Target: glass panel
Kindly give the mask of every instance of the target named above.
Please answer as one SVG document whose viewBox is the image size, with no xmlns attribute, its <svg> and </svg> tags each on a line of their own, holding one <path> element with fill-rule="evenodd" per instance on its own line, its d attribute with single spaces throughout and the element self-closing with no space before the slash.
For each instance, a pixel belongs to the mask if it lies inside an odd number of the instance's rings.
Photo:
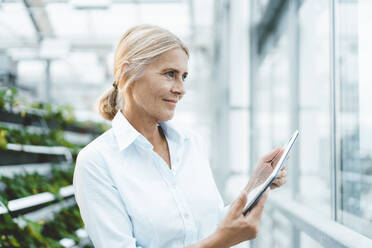
<svg viewBox="0 0 372 248">
<path fill-rule="evenodd" d="M 255 101 L 254 138 L 255 151 L 253 161 L 257 161 L 259 157 L 267 153 L 273 148 L 277 146 L 284 145 L 288 140 L 290 134 L 289 125 L 290 118 L 289 89 L 290 91 L 289 69 L 288 32 L 284 32 L 279 40 L 277 45 L 265 58 L 258 70 L 257 78 L 255 83 L 254 90 Z"/>
<path fill-rule="evenodd" d="M 255 24 L 259 22 L 263 16 L 267 8 L 270 1 L 268 0 L 254 0 L 250 2 L 253 9 L 252 14 L 253 14 L 253 18 L 252 19 L 254 23 L 252 24 Z"/>
<path fill-rule="evenodd" d="M 188 6 L 186 2 L 178 3 L 167 3 L 141 4 L 139 6 L 139 21 L 145 23 L 151 23 L 168 29 L 175 34 L 180 37 L 185 37 L 190 35 L 190 21 L 188 11 L 189 11 Z"/>
<path fill-rule="evenodd" d="M 88 43 L 92 37 L 97 41 L 107 42 L 118 39 L 127 29 L 135 25 L 143 23 L 149 23 L 163 27 L 170 30 L 182 38 L 190 34 L 190 23 L 188 11 L 189 11 L 187 3 L 152 3 L 136 4 L 132 3 L 118 4 L 114 4 L 105 10 L 95 9 L 77 9 L 71 4 L 67 5 L 63 3 L 49 3 L 46 8 L 54 30 L 57 36 L 72 39 L 80 39 Z M 172 22 L 169 21 L 171 18 Z"/>
<path fill-rule="evenodd" d="M 35 41 L 36 37 L 35 29 L 32 24 L 30 20 L 24 4 L 19 2 L 9 3 L 9 2 L 1 4 L 0 0 L 0 44 L 1 48 L 6 48 L 11 47 L 17 45 L 19 47 L 23 46 L 31 41 L 31 42 Z"/>
<path fill-rule="evenodd" d="M 49 19 L 52 25 L 54 31 L 57 37 L 62 36 L 66 38 L 79 37 L 87 36 L 91 30 L 88 23 L 86 16 L 86 11 L 78 10 L 74 9 L 72 6 L 61 3 L 54 3 L 46 5 L 46 11 L 47 9 Z"/>
<path fill-rule="evenodd" d="M 298 13 L 299 17 L 299 67 L 300 109 L 299 113 L 300 119 L 300 129 L 301 135 L 299 140 L 301 149 L 299 158 L 300 174 L 300 189 L 299 200 L 308 206 L 316 210 L 327 217 L 331 217 L 330 182 L 331 162 L 330 145 L 331 138 L 330 131 L 330 103 L 329 46 L 329 1 L 325 0 L 321 1 L 304 1 Z"/>
<path fill-rule="evenodd" d="M 275 147 L 283 145 L 287 143 L 291 132 L 290 127 L 291 114 L 290 109 L 290 94 L 291 88 L 290 81 L 290 63 L 289 30 L 284 27 L 280 32 L 280 36 L 275 45 L 266 55 L 259 67 L 257 73 L 254 86 L 254 130 L 252 131 L 254 136 L 254 147 L 253 161 L 257 161 L 260 157 L 268 152 Z M 265 210 L 265 214 L 261 224 L 260 231 L 257 241 L 257 247 L 290 247 L 291 237 L 290 239 L 291 226 L 288 220 L 278 212 L 275 212 L 270 204 L 268 204 L 268 211 Z M 291 186 L 289 183 L 272 194 L 287 196 L 291 191 Z M 289 168 L 293 165 L 288 163 Z"/>
<path fill-rule="evenodd" d="M 242 0 L 237 0 L 230 3 L 231 12 L 234 13 L 230 18 L 229 43 L 230 50 L 229 57 L 230 62 L 229 81 L 230 86 L 229 91 L 230 106 L 239 107 L 247 107 L 249 104 L 249 45 L 248 10 L 248 1 Z"/>
<path fill-rule="evenodd" d="M 257 239 L 258 247 L 291 247 L 291 234 L 292 226 L 289 220 L 283 215 L 277 211 L 276 212 L 274 207 L 266 207 L 265 205 L 265 209 L 260 226 L 260 233 Z"/>
<path fill-rule="evenodd" d="M 300 235 L 300 244 L 301 248 L 320 248 L 323 247 L 319 244 L 313 239 L 305 233 L 301 232 Z"/>
<path fill-rule="evenodd" d="M 21 61 L 18 63 L 17 70 L 18 80 L 20 85 L 32 88 L 33 90 L 37 91 L 38 87 L 38 84 L 42 84 L 44 79 L 45 79 L 45 63 L 44 61 L 36 60 L 29 60 L 27 61 Z"/>
<path fill-rule="evenodd" d="M 336 19 L 336 62 L 337 88 L 339 103 L 337 107 L 339 116 L 337 125 L 339 133 L 340 160 L 341 158 L 340 168 L 341 198 L 339 206 L 339 221 L 346 225 L 367 236 L 372 238 L 372 209 L 371 205 L 372 197 L 372 151 L 371 147 L 372 133 L 372 119 L 371 110 L 372 104 L 371 91 L 372 73 L 370 69 L 372 53 L 371 47 L 372 41 L 372 35 L 370 15 L 372 11 L 372 2 L 367 0 L 359 1 L 336 1 L 335 11 Z"/>
<path fill-rule="evenodd" d="M 237 173 L 241 173 L 245 174 L 248 172 L 249 164 L 248 154 L 249 148 L 248 144 L 249 138 L 248 128 L 249 126 L 249 112 L 246 110 L 230 110 L 230 134 L 230 163 L 232 172 Z"/>
</svg>

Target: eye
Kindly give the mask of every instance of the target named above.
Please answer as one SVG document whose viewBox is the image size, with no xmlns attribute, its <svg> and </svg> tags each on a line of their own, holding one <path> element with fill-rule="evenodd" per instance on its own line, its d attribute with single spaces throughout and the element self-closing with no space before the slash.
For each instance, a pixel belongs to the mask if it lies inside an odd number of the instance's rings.
<svg viewBox="0 0 372 248">
<path fill-rule="evenodd" d="M 175 72 L 174 71 L 170 71 L 165 73 L 168 77 L 174 78 L 175 74 Z"/>
<path fill-rule="evenodd" d="M 185 81 L 188 75 L 189 74 L 183 74 L 182 76 L 182 80 Z"/>
</svg>

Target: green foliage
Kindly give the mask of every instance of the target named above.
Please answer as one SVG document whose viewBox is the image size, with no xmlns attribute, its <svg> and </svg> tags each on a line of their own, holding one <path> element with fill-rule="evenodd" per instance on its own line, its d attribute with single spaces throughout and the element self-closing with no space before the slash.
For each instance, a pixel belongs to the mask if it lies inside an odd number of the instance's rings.
<svg viewBox="0 0 372 248">
<path fill-rule="evenodd" d="M 7 130 L 0 130 L 0 149 L 6 149 L 7 145 L 8 142 L 6 138 L 7 132 Z"/>
<path fill-rule="evenodd" d="M 76 230 L 84 226 L 83 224 L 78 207 L 72 207 L 68 209 L 64 208 L 57 214 L 55 214 L 53 220 L 45 224 L 43 230 L 42 234 L 47 237 L 49 237 L 58 240 L 64 238 L 70 238 L 74 240 L 78 243 L 79 239 L 75 233 L 71 233 L 70 230 Z"/>
<path fill-rule="evenodd" d="M 92 130 L 96 130 L 101 133 L 102 133 L 110 128 L 110 126 L 108 124 L 104 123 L 99 123 L 91 121 L 76 121 L 75 123 L 74 121 L 74 126 L 82 128 L 88 128 Z"/>
<path fill-rule="evenodd" d="M 27 103 L 22 103 L 27 107 L 42 110 L 46 113 L 40 116 L 45 120 L 50 127 L 56 129 L 66 129 L 67 126 L 71 126 L 84 128 L 88 128 L 91 130 L 95 130 L 95 132 L 101 133 L 107 130 L 110 127 L 106 124 L 102 123 L 96 123 L 91 121 L 81 122 L 77 122 L 72 106 L 68 105 L 56 105 L 48 103 L 39 102 L 31 103 Z M 19 105 L 17 98 L 19 98 L 17 89 L 13 88 L 7 88 L 0 91 L 0 111 L 8 111 L 12 112 L 12 107 Z M 21 117 L 25 117 L 27 114 L 24 110 L 19 113 Z"/>
<path fill-rule="evenodd" d="M 62 248 L 58 241 L 64 238 L 72 238 L 78 245 L 80 241 L 75 232 L 78 229 L 83 227 L 83 223 L 77 205 L 66 208 L 62 208 L 59 212 L 54 213 L 54 218 L 50 221 L 43 220 L 36 222 L 28 220 L 24 218 L 22 219 L 28 224 L 22 228 L 18 226 L 18 224 L 13 221 L 12 217 L 8 214 L 0 215 L 0 248 L 12 248 L 16 247 L 25 248 Z M 88 245 L 87 248 L 92 246 Z"/>
<path fill-rule="evenodd" d="M 47 103 L 34 103 L 30 105 L 33 108 L 38 109 L 46 111 L 46 114 L 43 115 L 43 118 L 47 121 L 51 122 L 56 125 L 57 125 L 58 128 L 64 128 L 66 125 L 71 124 L 76 121 L 75 118 L 74 114 L 73 109 L 71 106 L 67 105 L 58 106 Z"/>
<path fill-rule="evenodd" d="M 22 228 L 18 226 L 18 224 L 13 221 L 12 217 L 8 214 L 0 215 L 0 247 L 9 248 L 17 247 L 24 248 L 62 248 L 62 247 L 57 240 L 54 240 L 48 237 L 44 237 L 40 234 L 42 231 L 42 225 L 36 222 L 33 222 L 26 220 L 27 225 Z"/>
<path fill-rule="evenodd" d="M 24 144 L 29 145 L 52 146 L 63 146 L 71 149 L 75 152 L 80 150 L 84 146 L 74 144 L 68 141 L 64 137 L 64 132 L 61 130 L 53 130 L 46 134 L 33 133 L 29 132 L 25 129 L 11 129 L 4 126 L 0 126 L 0 149 L 5 149 L 7 143 Z"/>
<path fill-rule="evenodd" d="M 17 90 L 14 88 L 9 88 L 1 90 L 0 91 L 0 110 L 2 110 L 6 108 L 7 107 L 11 109 L 16 103 Z"/>
<path fill-rule="evenodd" d="M 13 129 L 6 127 L 0 126 L 0 149 L 6 149 L 8 143 L 47 146 L 63 146 L 71 149 L 74 158 L 83 146 L 76 145 L 68 141 L 64 137 L 64 129 L 74 130 L 75 127 L 82 129 L 97 130 L 92 133 L 103 132 L 109 128 L 106 124 L 91 122 L 77 122 L 72 107 L 67 105 L 60 106 L 44 103 L 23 103 L 24 106 L 33 108 L 40 109 L 43 114 L 37 114 L 28 113 L 24 110 L 15 112 L 14 107 L 19 105 L 19 98 L 17 90 L 13 88 L 8 88 L 0 91 L 0 111 L 6 111 L 13 114 L 19 114 L 26 123 L 33 123 L 41 121 L 46 123 L 48 128 L 45 133 L 34 133 L 30 132 L 25 129 Z M 54 214 L 54 219 L 50 221 L 43 220 L 38 222 L 34 222 L 23 218 L 27 225 L 21 228 L 13 220 L 9 214 L 4 214 L 0 215 L 0 248 L 16 247 L 25 248 L 62 248 L 58 241 L 63 238 L 70 238 L 80 243 L 75 231 L 83 226 L 78 207 L 76 205 L 70 208 L 64 208 L 59 212 Z M 71 166 L 66 169 L 58 168 L 53 167 L 48 175 L 44 176 L 37 173 L 21 173 L 10 177 L 0 176 L 0 201 L 7 207 L 8 201 L 44 192 L 50 192 L 56 195 L 57 199 L 62 200 L 58 193 L 61 187 L 67 186 L 72 184 L 74 166 Z M 93 246 L 87 245 L 83 248 L 90 248 Z"/>
<path fill-rule="evenodd" d="M 58 168 L 52 168 L 50 175 L 46 176 L 42 176 L 36 172 L 32 173 L 24 173 L 16 174 L 11 177 L 1 176 L 0 179 L 3 185 L 3 189 L 0 192 L 0 199 L 6 206 L 8 201 L 44 192 L 50 192 L 54 194 L 58 194 L 60 188 L 66 186 L 71 185 L 73 176 L 74 167 L 72 165 L 66 169 Z"/>
</svg>

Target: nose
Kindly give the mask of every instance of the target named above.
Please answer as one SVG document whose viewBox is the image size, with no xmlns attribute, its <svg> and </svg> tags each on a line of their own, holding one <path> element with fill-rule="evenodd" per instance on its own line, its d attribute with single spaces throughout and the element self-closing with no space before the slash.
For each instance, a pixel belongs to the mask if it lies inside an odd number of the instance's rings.
<svg viewBox="0 0 372 248">
<path fill-rule="evenodd" d="M 172 86 L 171 92 L 180 96 L 181 98 L 186 92 L 184 85 L 184 81 L 183 83 L 182 79 L 177 79 L 173 87 Z"/>
</svg>

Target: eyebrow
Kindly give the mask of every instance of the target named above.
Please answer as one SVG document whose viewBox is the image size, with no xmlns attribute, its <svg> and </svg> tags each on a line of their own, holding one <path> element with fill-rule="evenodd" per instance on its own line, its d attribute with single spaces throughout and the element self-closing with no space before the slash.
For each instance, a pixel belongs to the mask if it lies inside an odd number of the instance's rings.
<svg viewBox="0 0 372 248">
<path fill-rule="evenodd" d="M 181 72 L 179 70 L 171 67 L 169 67 L 164 69 L 163 68 L 162 72 L 169 71 L 176 71 L 177 73 Z M 188 72 L 183 73 L 186 74 L 188 75 Z"/>
</svg>

